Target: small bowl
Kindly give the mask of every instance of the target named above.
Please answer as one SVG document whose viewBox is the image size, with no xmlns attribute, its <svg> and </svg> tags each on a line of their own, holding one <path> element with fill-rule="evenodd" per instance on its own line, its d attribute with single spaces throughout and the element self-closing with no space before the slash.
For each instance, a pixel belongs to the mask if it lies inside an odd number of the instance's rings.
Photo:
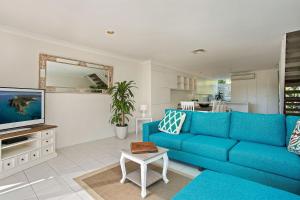
<svg viewBox="0 0 300 200">
<path fill-rule="evenodd" d="M 199 106 L 202 107 L 209 107 L 210 104 L 208 103 L 199 103 Z"/>
</svg>

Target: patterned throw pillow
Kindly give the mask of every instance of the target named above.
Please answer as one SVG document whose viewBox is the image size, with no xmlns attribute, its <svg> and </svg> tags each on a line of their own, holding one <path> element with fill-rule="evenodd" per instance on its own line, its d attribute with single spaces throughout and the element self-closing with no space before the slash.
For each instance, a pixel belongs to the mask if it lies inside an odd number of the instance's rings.
<svg viewBox="0 0 300 200">
<path fill-rule="evenodd" d="M 300 120 L 298 120 L 295 127 L 290 139 L 289 143 L 288 148 L 289 151 L 297 154 L 300 155 Z"/>
<path fill-rule="evenodd" d="M 173 111 L 171 110 L 167 112 L 165 116 L 161 121 L 158 126 L 158 129 L 163 132 L 171 134 L 179 134 L 180 131 L 186 116 L 187 115 L 183 112 L 177 111 Z"/>
</svg>

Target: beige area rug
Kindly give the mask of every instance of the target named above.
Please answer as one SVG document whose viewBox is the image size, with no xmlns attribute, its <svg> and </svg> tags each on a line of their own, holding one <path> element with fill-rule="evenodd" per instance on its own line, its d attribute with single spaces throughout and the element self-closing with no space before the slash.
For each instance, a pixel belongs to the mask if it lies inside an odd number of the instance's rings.
<svg viewBox="0 0 300 200">
<path fill-rule="evenodd" d="M 124 184 L 120 184 L 121 176 L 121 171 L 119 163 L 107 167 L 78 177 L 74 180 L 81 185 L 85 190 L 97 200 L 138 200 L 142 199 L 140 195 L 141 191 L 140 187 L 128 180 L 126 180 Z M 151 200 L 168 200 L 172 197 L 189 182 L 190 182 L 192 178 L 179 172 L 168 170 L 167 176 L 169 180 L 169 184 L 166 184 L 161 180 L 148 187 L 147 188 L 147 197 L 144 199 Z M 139 168 L 139 165 L 130 161 L 126 163 L 127 174 Z M 153 170 L 161 173 L 163 168 L 153 165 L 148 166 Z"/>
</svg>

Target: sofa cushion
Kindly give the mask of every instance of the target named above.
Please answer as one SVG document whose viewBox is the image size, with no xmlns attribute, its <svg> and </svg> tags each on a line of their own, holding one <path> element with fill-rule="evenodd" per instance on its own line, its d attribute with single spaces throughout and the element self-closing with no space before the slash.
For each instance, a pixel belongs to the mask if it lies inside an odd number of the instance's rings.
<svg viewBox="0 0 300 200">
<path fill-rule="evenodd" d="M 289 151 L 297 154 L 300 155 L 300 120 L 298 120 L 296 124 L 295 128 L 289 142 L 288 149 Z"/>
<path fill-rule="evenodd" d="M 180 110 L 180 111 L 185 113 L 186 115 L 184 122 L 181 128 L 181 133 L 189 133 L 190 131 L 191 122 L 193 111 Z M 174 109 L 165 109 L 165 113 L 166 113 L 170 110 L 176 110 Z"/>
<path fill-rule="evenodd" d="M 228 152 L 237 142 L 236 140 L 207 136 L 197 135 L 197 136 L 184 140 L 182 144 L 182 151 L 189 152 L 187 153 L 192 153 L 206 157 L 223 161 L 227 161 L 228 159 Z"/>
<path fill-rule="evenodd" d="M 285 139 L 286 135 L 285 130 L 285 119 L 284 115 L 276 114 L 260 114 L 252 113 L 232 112 L 231 116 L 230 137 L 237 140 L 241 140 L 261 143 L 274 145 L 279 146 L 283 146 L 286 144 Z"/>
<path fill-rule="evenodd" d="M 186 116 L 187 115 L 183 112 L 178 111 L 174 110 L 169 110 L 166 114 L 165 116 L 160 122 L 158 126 L 158 129 L 163 132 L 171 134 L 179 134 L 184 121 Z"/>
<path fill-rule="evenodd" d="M 149 141 L 153 142 L 157 145 L 163 147 L 172 149 L 177 150 L 181 150 L 181 146 L 183 141 L 186 139 L 193 137 L 195 136 L 191 134 L 183 134 L 173 135 L 161 132 L 159 132 L 157 133 L 151 134 L 149 137 Z"/>
<path fill-rule="evenodd" d="M 296 125 L 296 123 L 299 119 L 300 121 L 300 116 L 287 116 L 286 119 L 286 146 L 288 146 L 291 136 Z"/>
<path fill-rule="evenodd" d="M 224 112 L 217 113 L 211 112 L 194 112 L 192 116 L 191 127 L 191 133 L 193 134 L 197 134 L 213 136 L 220 137 L 228 137 L 229 133 L 230 121 L 230 113 Z"/>
<path fill-rule="evenodd" d="M 252 168 L 268 172 L 298 180 L 300 180 L 300 157 L 297 155 L 288 151 L 286 147 L 281 147 L 262 144 L 247 142 L 239 142 L 230 150 L 229 155 L 229 161 L 233 163 Z"/>
<path fill-rule="evenodd" d="M 219 173 L 207 170 L 206 170 L 198 176 L 175 195 L 171 200 L 246 200 L 244 199 L 251 200 L 300 200 L 300 196 L 281 190 L 277 189 L 254 182 L 229 175 Z"/>
</svg>

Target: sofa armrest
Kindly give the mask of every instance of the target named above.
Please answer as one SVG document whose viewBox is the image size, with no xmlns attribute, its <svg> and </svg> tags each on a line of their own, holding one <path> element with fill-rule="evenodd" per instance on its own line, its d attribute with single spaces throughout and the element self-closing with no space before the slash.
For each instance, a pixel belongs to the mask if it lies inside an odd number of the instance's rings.
<svg viewBox="0 0 300 200">
<path fill-rule="evenodd" d="M 149 141 L 149 137 L 151 134 L 159 132 L 158 127 L 158 126 L 160 122 L 160 120 L 156 121 L 155 121 L 148 123 L 143 124 L 143 141 L 145 142 Z"/>
</svg>

